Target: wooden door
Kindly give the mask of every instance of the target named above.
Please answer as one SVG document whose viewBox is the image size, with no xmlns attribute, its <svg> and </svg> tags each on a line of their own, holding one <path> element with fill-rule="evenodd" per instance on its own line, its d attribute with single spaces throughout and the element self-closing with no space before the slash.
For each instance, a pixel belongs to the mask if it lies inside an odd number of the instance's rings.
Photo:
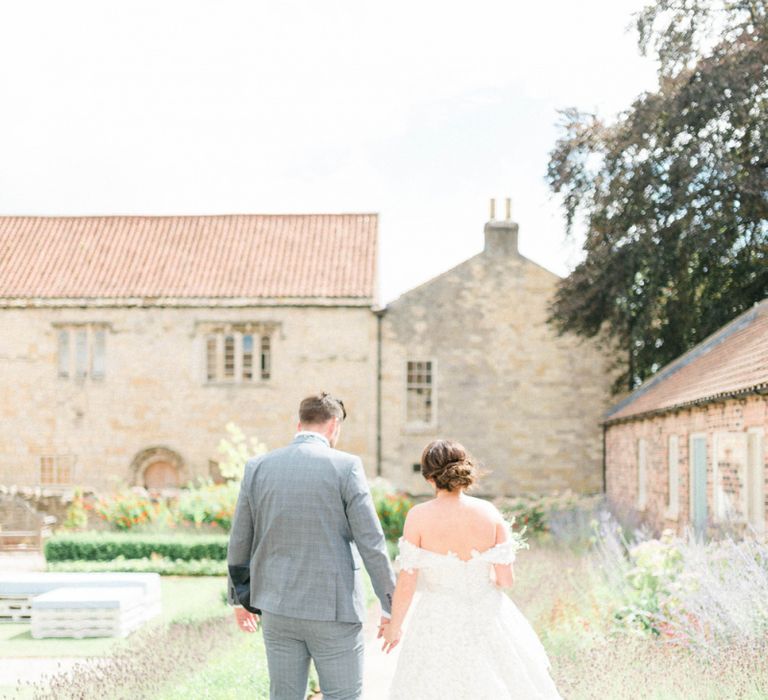
<svg viewBox="0 0 768 700">
<path fill-rule="evenodd" d="M 156 461 L 149 465 L 144 472 L 144 487 L 149 490 L 159 490 L 179 487 L 179 476 L 176 467 L 167 461 Z"/>
<path fill-rule="evenodd" d="M 703 538 L 706 533 L 707 525 L 707 440 L 705 435 L 691 437 L 691 456 L 690 463 L 691 485 L 691 521 L 697 538 Z"/>
</svg>

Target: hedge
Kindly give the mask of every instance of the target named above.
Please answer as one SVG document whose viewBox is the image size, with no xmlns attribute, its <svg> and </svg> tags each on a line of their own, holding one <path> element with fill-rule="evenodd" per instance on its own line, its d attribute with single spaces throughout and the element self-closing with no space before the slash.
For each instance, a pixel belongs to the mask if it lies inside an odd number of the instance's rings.
<svg viewBox="0 0 768 700">
<path fill-rule="evenodd" d="M 226 561 L 205 559 L 195 561 L 171 560 L 163 558 L 143 559 L 127 559 L 120 557 L 109 562 L 101 561 L 88 561 L 74 560 L 49 562 L 47 569 L 54 572 L 120 572 L 155 573 L 172 576 L 222 576 L 227 574 Z"/>
<path fill-rule="evenodd" d="M 161 557 L 170 560 L 194 561 L 199 560 L 226 560 L 228 535 L 146 535 L 114 533 L 74 533 L 57 535 L 46 541 L 45 548 L 45 555 L 48 562 L 54 562 L 76 560 L 109 562 L 119 557 L 129 560 Z"/>
</svg>

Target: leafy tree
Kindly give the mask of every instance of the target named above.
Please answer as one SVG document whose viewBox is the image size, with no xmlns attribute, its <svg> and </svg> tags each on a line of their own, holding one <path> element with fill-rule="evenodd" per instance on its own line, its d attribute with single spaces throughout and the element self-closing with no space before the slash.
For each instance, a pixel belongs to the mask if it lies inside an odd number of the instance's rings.
<svg viewBox="0 0 768 700">
<path fill-rule="evenodd" d="M 553 192 L 561 196 L 569 234 L 578 221 L 586 228 L 585 258 L 560 285 L 551 308 L 551 320 L 560 331 L 608 339 L 622 350 L 618 364 L 622 369 L 614 389 L 633 388 L 662 366 L 695 345 L 737 314 L 768 295 L 768 0 L 657 0 L 635 16 L 640 50 L 658 59 L 658 90 L 643 94 L 611 124 L 574 108 L 562 111 L 562 133 L 550 155 L 547 178 Z"/>
</svg>

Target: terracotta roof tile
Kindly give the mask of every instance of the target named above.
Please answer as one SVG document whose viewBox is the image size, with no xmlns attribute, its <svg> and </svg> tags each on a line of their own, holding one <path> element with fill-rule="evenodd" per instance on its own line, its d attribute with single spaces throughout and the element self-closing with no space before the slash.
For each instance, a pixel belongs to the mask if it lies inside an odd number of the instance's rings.
<svg viewBox="0 0 768 700">
<path fill-rule="evenodd" d="M 0 217 L 0 298 L 29 299 L 161 297 L 170 298 L 341 298 L 373 301 L 375 294 L 378 217 L 374 214 L 319 214 L 307 215 L 138 216 L 60 217 Z"/>
<path fill-rule="evenodd" d="M 741 315 L 675 361 L 669 364 L 607 413 L 606 423 L 637 416 L 710 401 L 730 395 L 736 395 L 758 390 L 768 390 L 768 298 Z"/>
</svg>

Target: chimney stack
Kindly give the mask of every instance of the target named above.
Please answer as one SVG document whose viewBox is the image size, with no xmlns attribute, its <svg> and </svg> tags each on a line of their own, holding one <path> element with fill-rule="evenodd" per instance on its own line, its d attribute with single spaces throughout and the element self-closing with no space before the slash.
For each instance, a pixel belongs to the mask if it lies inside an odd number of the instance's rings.
<svg viewBox="0 0 768 700">
<path fill-rule="evenodd" d="M 505 220 L 496 220 L 496 199 L 490 199 L 490 219 L 485 225 L 485 253 L 496 256 L 509 255 L 519 255 L 518 246 L 518 224 L 511 220 L 511 198 L 505 198 Z"/>
</svg>

